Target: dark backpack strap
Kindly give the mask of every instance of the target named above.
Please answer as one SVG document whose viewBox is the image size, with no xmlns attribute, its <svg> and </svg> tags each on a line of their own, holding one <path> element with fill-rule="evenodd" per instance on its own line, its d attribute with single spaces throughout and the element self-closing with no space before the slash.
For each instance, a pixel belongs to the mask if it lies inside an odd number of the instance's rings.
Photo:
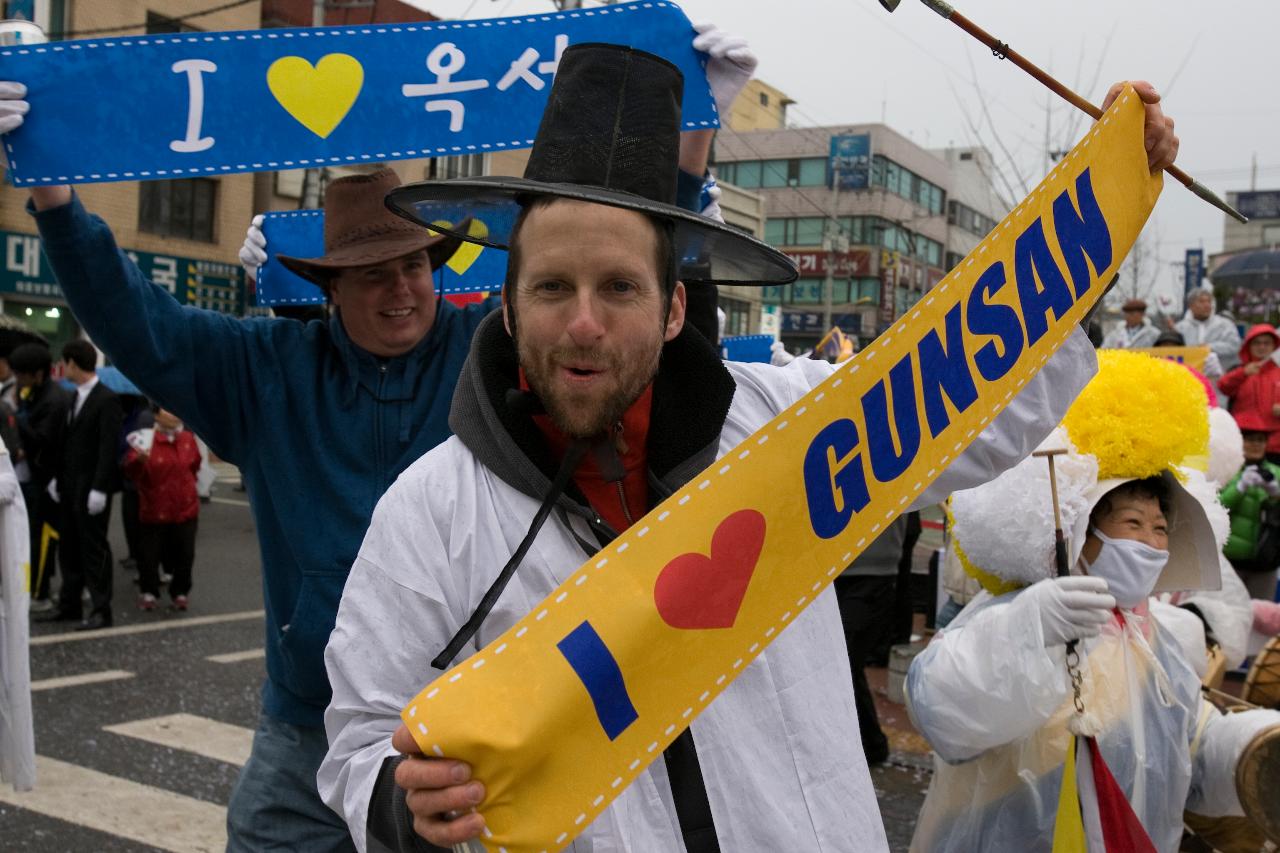
<svg viewBox="0 0 1280 853">
<path fill-rule="evenodd" d="M 719 853 L 719 847 L 712 814 L 691 729 L 685 729 L 663 753 L 678 821 L 687 853 Z"/>
</svg>

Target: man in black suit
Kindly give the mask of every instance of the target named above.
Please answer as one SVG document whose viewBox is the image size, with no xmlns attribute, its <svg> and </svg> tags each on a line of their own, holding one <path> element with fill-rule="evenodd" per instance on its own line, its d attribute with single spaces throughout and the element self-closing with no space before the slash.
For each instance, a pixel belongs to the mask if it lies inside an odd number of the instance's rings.
<svg viewBox="0 0 1280 853">
<path fill-rule="evenodd" d="M 47 490 L 50 482 L 56 477 L 64 435 L 75 395 L 51 377 L 52 357 L 48 347 L 38 343 L 26 343 L 15 348 L 8 358 L 21 392 L 17 419 L 21 450 L 15 457 L 15 470 L 21 484 L 29 518 L 32 612 L 42 613 L 54 610 L 49 594 L 56 553 L 57 533 L 61 526 L 60 509 Z M 79 622 L 80 615 L 78 607 L 72 616 Z M 46 536 L 46 527 L 55 535 Z"/>
<path fill-rule="evenodd" d="M 117 442 L 123 415 L 118 397 L 99 382 L 96 372 L 97 350 L 85 340 L 76 340 L 64 345 L 62 356 L 66 377 L 77 386 L 66 431 L 57 477 L 51 488 L 61 506 L 63 519 L 60 560 L 63 576 L 58 613 L 65 618 L 80 612 L 82 588 L 88 587 L 93 609 L 80 626 L 80 630 L 108 627 L 113 623 L 111 607 L 113 563 L 107 536 L 111 493 L 118 489 Z"/>
</svg>

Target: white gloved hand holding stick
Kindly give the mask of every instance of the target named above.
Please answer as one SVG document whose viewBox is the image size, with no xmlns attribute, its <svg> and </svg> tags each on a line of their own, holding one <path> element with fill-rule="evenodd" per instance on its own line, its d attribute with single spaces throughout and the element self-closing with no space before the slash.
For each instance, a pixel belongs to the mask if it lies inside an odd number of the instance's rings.
<svg viewBox="0 0 1280 853">
<path fill-rule="evenodd" d="M 1095 637 L 1112 617 L 1111 611 L 1116 607 L 1116 600 L 1108 591 L 1107 581 L 1101 578 L 1084 576 L 1068 576 L 1042 580 L 1023 591 L 1016 599 L 1013 606 L 1037 610 L 1046 648 L 1063 645 L 1073 641 Z"/>
</svg>

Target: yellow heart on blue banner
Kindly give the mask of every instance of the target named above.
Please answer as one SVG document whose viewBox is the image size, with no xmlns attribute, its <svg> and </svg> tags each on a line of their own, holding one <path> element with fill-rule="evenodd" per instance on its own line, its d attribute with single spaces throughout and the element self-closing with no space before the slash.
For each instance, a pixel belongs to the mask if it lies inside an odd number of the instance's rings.
<svg viewBox="0 0 1280 853">
<path fill-rule="evenodd" d="M 462 275 L 472 266 L 482 253 L 484 246 L 476 243 L 463 241 L 458 247 L 445 264 L 457 275 Z M 468 226 L 468 236 L 482 239 L 488 236 L 489 232 L 487 227 L 480 219 L 472 219 Z M 454 224 L 446 220 L 437 220 L 430 224 L 452 229 Z"/>
<path fill-rule="evenodd" d="M 314 65 L 299 56 L 283 57 L 272 63 L 267 72 L 268 87 L 277 101 L 293 118 L 322 139 L 327 138 L 342 121 L 354 104 L 363 86 L 364 74 L 362 65 L 351 55 L 336 53 L 324 56 Z"/>
</svg>

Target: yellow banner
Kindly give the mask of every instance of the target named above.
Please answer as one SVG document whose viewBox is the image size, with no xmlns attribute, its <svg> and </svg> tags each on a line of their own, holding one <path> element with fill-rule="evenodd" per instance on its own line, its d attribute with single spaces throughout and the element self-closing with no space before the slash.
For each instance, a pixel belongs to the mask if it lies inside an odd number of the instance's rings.
<svg viewBox="0 0 1280 853">
<path fill-rule="evenodd" d="M 1163 358 L 1182 363 L 1198 371 L 1203 372 L 1204 363 L 1210 351 L 1208 346 L 1185 346 L 1183 347 L 1165 347 L 1139 348 L 1130 351 L 1145 353 L 1158 358 Z"/>
<path fill-rule="evenodd" d="M 499 638 L 431 683 L 401 714 L 425 754 L 465 759 L 485 786 L 486 849 L 522 853 L 562 849 L 600 813 L 981 431 L 1048 359 L 1098 298 L 1141 230 L 1162 188 L 1161 177 L 1149 175 L 1143 141 L 1143 107 L 1130 89 L 1027 199 L 905 317 L 828 379 L 636 523 Z"/>
</svg>

